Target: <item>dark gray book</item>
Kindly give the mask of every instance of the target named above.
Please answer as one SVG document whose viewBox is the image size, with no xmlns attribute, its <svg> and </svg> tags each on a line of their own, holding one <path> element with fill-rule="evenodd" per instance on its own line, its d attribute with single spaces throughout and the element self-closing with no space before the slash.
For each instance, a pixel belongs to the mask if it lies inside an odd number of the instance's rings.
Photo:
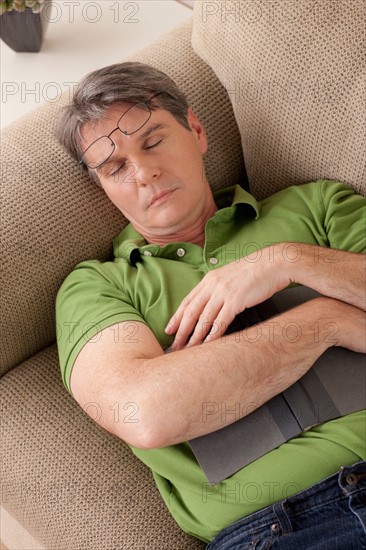
<svg viewBox="0 0 366 550">
<path fill-rule="evenodd" d="M 297 382 L 250 414 L 219 430 L 189 441 L 191 447 L 210 484 L 214 485 L 275 448 L 313 426 L 366 408 L 366 356 L 340 347 L 331 347 L 321 355 L 310 370 Z M 277 314 L 320 295 L 309 288 L 300 286 L 283 290 L 262 304 L 244 312 L 238 316 L 229 328 L 228 333 L 243 329 L 256 323 L 264 321 Z M 234 411 L 223 411 L 224 414 L 234 414 Z M 328 338 L 332 338 L 332 326 Z M 316 337 L 316 326 L 314 326 L 314 337 Z M 296 333 L 290 337 L 296 338 Z"/>
</svg>

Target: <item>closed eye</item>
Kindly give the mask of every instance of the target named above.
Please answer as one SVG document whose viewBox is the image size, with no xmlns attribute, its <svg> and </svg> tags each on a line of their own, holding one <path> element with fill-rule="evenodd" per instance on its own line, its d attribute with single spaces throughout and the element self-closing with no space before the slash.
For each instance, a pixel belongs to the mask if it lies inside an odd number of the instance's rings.
<svg viewBox="0 0 366 550">
<path fill-rule="evenodd" d="M 131 163 L 124 161 L 119 164 L 116 162 L 103 167 L 103 176 L 107 178 L 111 178 L 114 177 L 122 171 L 127 169 L 129 164 L 131 164 Z M 145 151 L 146 150 L 152 149 L 160 145 L 163 141 L 163 139 L 158 139 L 158 140 L 150 144 L 146 144 L 144 147 Z"/>
<path fill-rule="evenodd" d="M 145 146 L 145 149 L 151 149 L 157 146 L 162 143 L 163 140 L 161 139 L 159 140 L 154 143 L 150 145 Z"/>
<path fill-rule="evenodd" d="M 126 168 L 128 163 L 124 162 L 122 164 L 116 165 L 111 166 L 110 168 L 105 175 L 107 177 L 111 177 L 115 175 Z"/>
</svg>

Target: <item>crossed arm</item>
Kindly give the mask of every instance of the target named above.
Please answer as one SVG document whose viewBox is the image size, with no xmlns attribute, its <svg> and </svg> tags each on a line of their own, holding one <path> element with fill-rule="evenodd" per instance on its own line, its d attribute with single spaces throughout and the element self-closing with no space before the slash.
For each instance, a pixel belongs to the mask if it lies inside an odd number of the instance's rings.
<svg viewBox="0 0 366 550">
<path fill-rule="evenodd" d="M 176 334 L 172 350 L 179 350 L 185 345 L 190 346 L 216 339 L 222 336 L 235 316 L 245 308 L 250 307 L 262 302 L 292 283 L 298 283 L 313 289 L 323 295 L 340 300 L 365 310 L 366 306 L 365 279 L 366 256 L 339 250 L 333 250 L 323 247 L 299 243 L 278 243 L 262 250 L 259 256 L 257 252 L 209 273 L 185 298 L 165 329 L 168 334 Z"/>
<path fill-rule="evenodd" d="M 142 448 L 155 448 L 182 442 L 223 427 L 233 421 L 232 414 L 222 418 L 219 413 L 208 416 L 202 414 L 206 403 L 225 403 L 227 410 L 234 409 L 238 401 L 243 415 L 251 412 L 298 380 L 327 348 L 333 345 L 343 346 L 356 351 L 365 352 L 365 256 L 341 251 L 334 254 L 328 249 L 310 245 L 296 245 L 302 254 L 295 256 L 289 243 L 281 243 L 273 248 L 270 255 L 261 254 L 259 261 L 252 261 L 249 256 L 209 273 L 185 299 L 168 326 L 167 332 L 176 333 L 173 353 L 165 354 L 147 325 L 139 323 L 136 343 L 115 341 L 115 331 L 104 330 L 97 342 L 90 342 L 85 345 L 74 364 L 71 381 L 73 395 L 84 409 L 90 411 L 88 404 L 97 402 L 100 412 L 97 421 L 108 430 L 132 445 Z M 304 284 L 324 295 L 276 317 L 271 330 L 267 322 L 229 336 L 222 336 L 225 328 L 239 312 L 268 298 L 292 282 Z M 285 327 L 295 323 L 301 328 L 301 338 L 287 339 Z M 127 415 L 115 415 L 117 403 L 125 410 L 129 406 L 134 407 L 134 421 L 126 421 Z M 329 327 L 337 327 L 336 335 Z"/>
</svg>

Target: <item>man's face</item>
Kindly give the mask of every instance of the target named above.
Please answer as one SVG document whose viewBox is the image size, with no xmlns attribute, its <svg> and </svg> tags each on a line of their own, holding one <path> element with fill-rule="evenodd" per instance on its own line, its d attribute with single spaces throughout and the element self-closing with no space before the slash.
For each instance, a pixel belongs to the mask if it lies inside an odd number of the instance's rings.
<svg viewBox="0 0 366 550">
<path fill-rule="evenodd" d="M 126 135 L 117 130 L 110 136 L 116 146 L 112 156 L 100 167 L 96 169 L 102 186 L 107 195 L 133 225 L 148 241 L 159 242 L 159 236 L 180 235 L 190 229 L 213 201 L 211 190 L 205 176 L 202 155 L 207 151 L 207 140 L 203 128 L 192 111 L 188 111 L 188 120 L 191 131 L 182 126 L 167 110 L 155 109 L 146 124 L 134 134 Z M 95 124 L 89 123 L 82 128 L 85 149 L 95 140 L 104 135 L 108 135 L 116 126 L 121 114 L 130 106 L 119 104 L 112 106 L 108 109 L 104 118 Z M 88 162 L 94 161 L 88 157 Z"/>
</svg>

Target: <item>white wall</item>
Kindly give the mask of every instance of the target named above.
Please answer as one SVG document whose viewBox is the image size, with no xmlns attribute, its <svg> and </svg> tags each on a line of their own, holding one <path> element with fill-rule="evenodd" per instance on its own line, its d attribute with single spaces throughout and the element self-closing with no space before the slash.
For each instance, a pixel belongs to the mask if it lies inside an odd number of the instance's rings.
<svg viewBox="0 0 366 550">
<path fill-rule="evenodd" d="M 42 17 L 49 21 L 41 51 L 37 53 L 16 53 L 1 41 L 0 46 L 1 74 L 1 99 L 0 103 L 1 127 L 5 126 L 21 115 L 34 108 L 44 101 L 56 102 L 62 91 L 67 90 L 71 93 L 76 82 L 87 73 L 99 67 L 117 62 L 130 53 L 146 45 L 161 34 L 171 29 L 191 16 L 192 12 L 187 6 L 174 0 L 89 0 L 54 0 Z"/>
</svg>

